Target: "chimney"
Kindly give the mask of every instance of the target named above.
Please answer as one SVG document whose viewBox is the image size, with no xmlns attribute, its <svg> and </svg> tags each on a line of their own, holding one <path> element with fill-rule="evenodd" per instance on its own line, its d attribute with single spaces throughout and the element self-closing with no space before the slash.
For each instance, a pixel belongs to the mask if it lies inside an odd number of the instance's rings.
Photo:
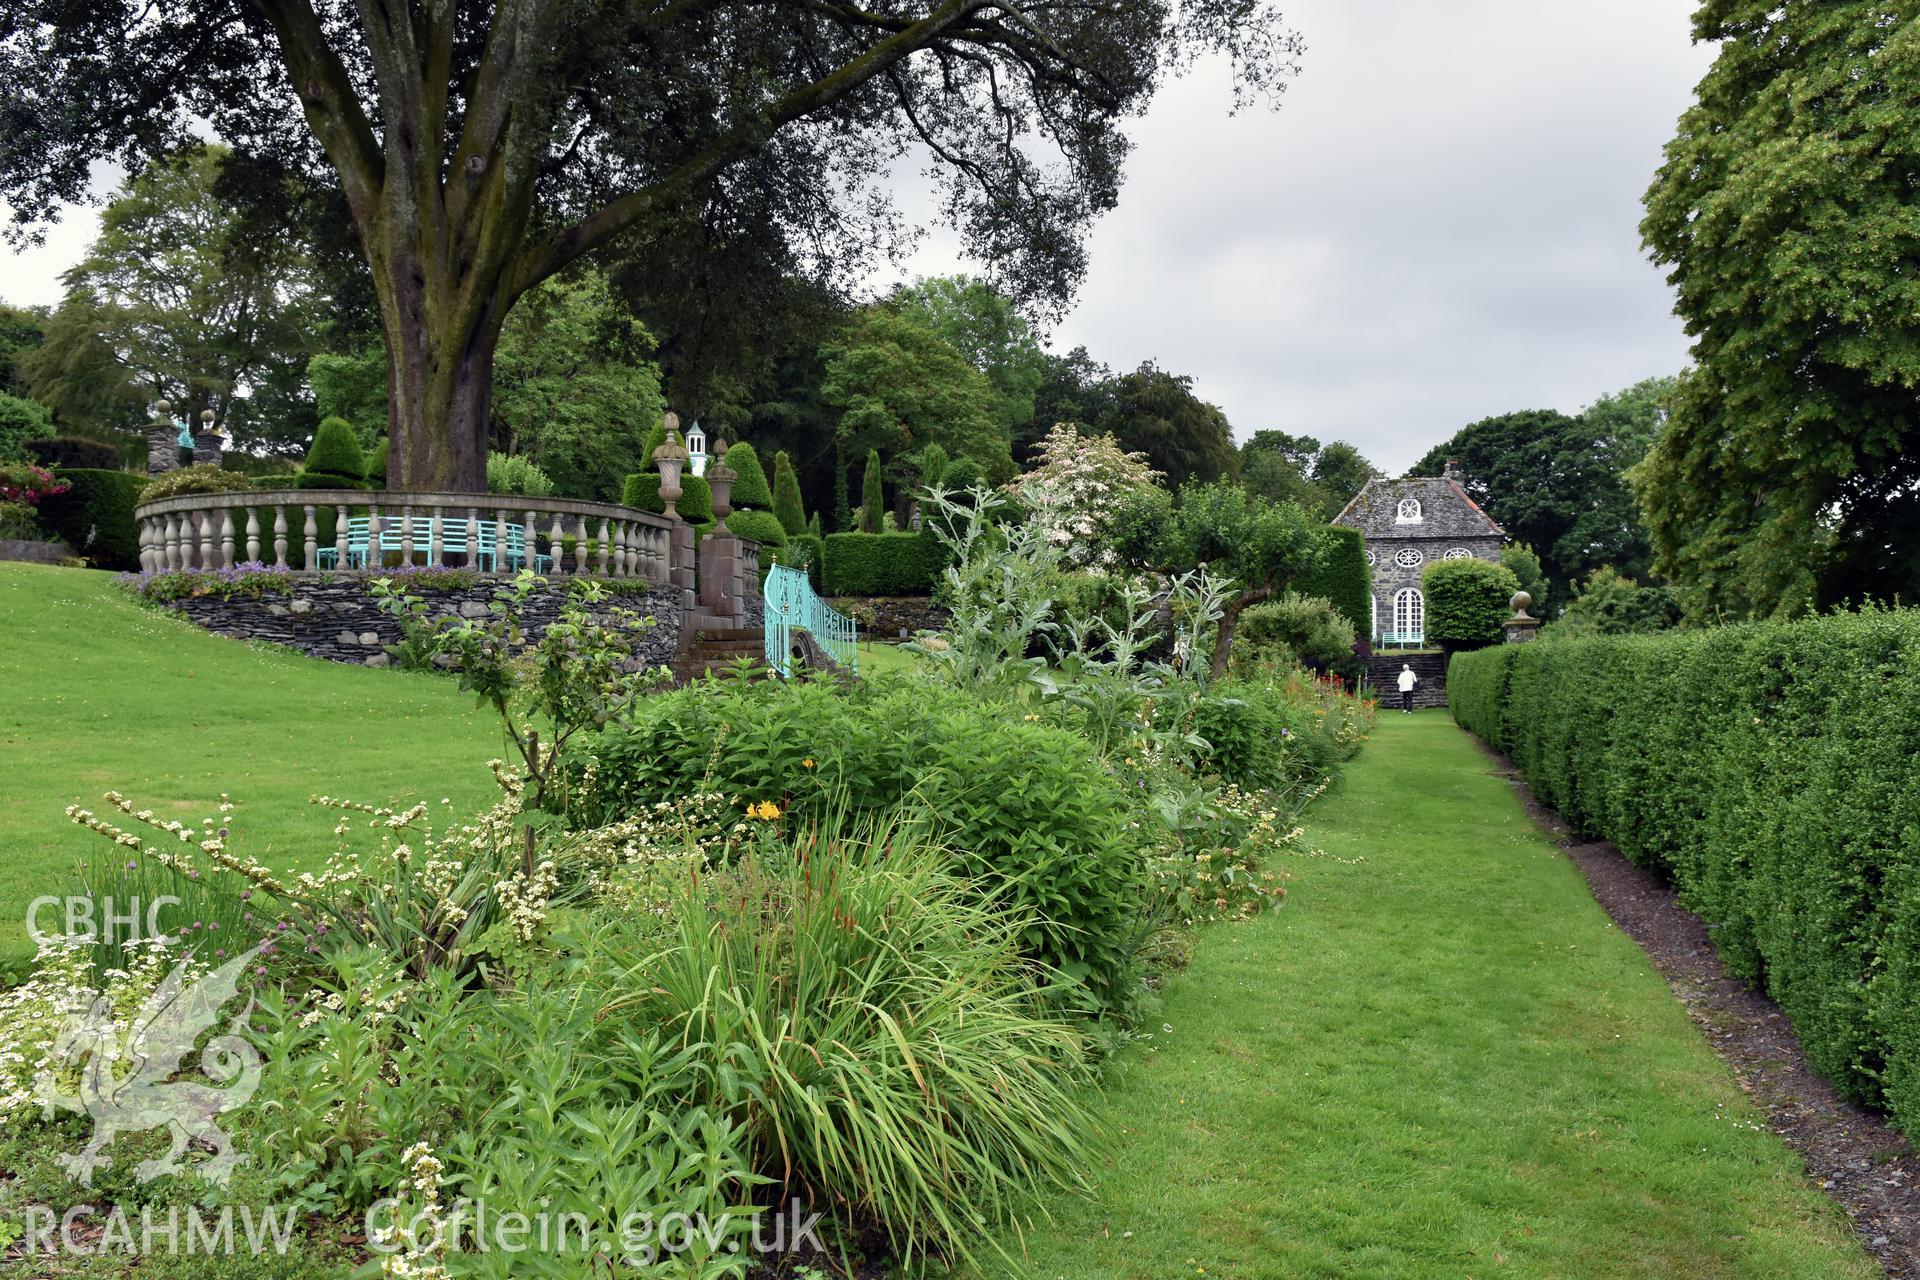
<svg viewBox="0 0 1920 1280">
<path fill-rule="evenodd" d="M 1464 484 L 1465 476 L 1454 460 L 1448 459 L 1444 465 L 1443 478 L 1452 482 Z"/>
</svg>

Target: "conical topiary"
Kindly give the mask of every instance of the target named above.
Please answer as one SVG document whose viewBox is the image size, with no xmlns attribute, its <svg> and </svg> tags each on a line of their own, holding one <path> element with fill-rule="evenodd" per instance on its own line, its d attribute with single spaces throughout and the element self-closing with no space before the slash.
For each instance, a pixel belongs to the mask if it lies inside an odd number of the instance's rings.
<svg viewBox="0 0 1920 1280">
<path fill-rule="evenodd" d="M 807 519 L 796 475 L 788 454 L 783 450 L 776 454 L 773 502 L 773 513 L 789 536 L 806 533 Z"/>
<path fill-rule="evenodd" d="M 736 475 L 731 496 L 732 505 L 738 508 L 769 510 L 773 505 L 773 495 L 766 475 L 754 448 L 746 442 L 739 442 L 730 447 L 724 456 L 725 465 L 735 471 Z"/>
<path fill-rule="evenodd" d="M 643 437 L 642 446 L 642 470 L 657 470 L 653 457 L 653 450 L 666 442 L 666 432 L 664 423 L 654 425 Z"/>
<path fill-rule="evenodd" d="M 366 484 L 367 461 L 349 422 L 338 417 L 329 417 L 319 424 L 300 476 L 299 487 L 321 489 L 362 489 Z"/>
<path fill-rule="evenodd" d="M 852 531 L 852 512 L 849 493 L 847 469 L 844 448 L 836 443 L 834 454 L 833 501 L 833 518 L 836 532 Z"/>
<path fill-rule="evenodd" d="M 939 485 L 949 462 L 949 457 L 945 449 L 938 443 L 930 443 L 921 452 L 921 473 L 920 484 L 923 489 L 930 489 Z"/>
<path fill-rule="evenodd" d="M 807 533 L 818 540 L 824 538 L 821 514 L 816 510 L 809 519 Z"/>
<path fill-rule="evenodd" d="M 885 508 L 881 461 L 877 450 L 870 449 L 867 455 L 862 487 L 861 532 L 878 533 L 882 531 Z"/>
</svg>

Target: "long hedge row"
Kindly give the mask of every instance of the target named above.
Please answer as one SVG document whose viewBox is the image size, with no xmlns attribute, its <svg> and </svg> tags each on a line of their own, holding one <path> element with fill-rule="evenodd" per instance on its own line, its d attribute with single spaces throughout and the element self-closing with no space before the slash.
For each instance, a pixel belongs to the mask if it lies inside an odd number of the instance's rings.
<svg viewBox="0 0 1920 1280">
<path fill-rule="evenodd" d="M 1811 1062 L 1851 1099 L 1883 1106 L 1908 1135 L 1920 1135 L 1920 610 L 1874 612 L 1665 635 L 1542 642 L 1457 655 L 1449 668 L 1448 688 L 1455 719 L 1512 758 L 1542 801 L 1557 808 L 1578 832 L 1612 840 L 1627 856 L 1670 877 L 1686 905 L 1705 920 L 1730 971 L 1764 986 L 1792 1018 Z"/>
</svg>

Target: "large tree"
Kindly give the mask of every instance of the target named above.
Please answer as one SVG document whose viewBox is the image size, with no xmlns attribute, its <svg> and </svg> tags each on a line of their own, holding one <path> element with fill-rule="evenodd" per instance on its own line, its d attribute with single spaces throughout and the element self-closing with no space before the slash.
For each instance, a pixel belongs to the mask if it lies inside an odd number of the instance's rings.
<svg viewBox="0 0 1920 1280">
<path fill-rule="evenodd" d="M 914 143 L 950 178 L 945 208 L 973 251 L 1020 297 L 1062 297 L 1084 270 L 1083 230 L 1116 199 L 1127 141 L 1121 130 L 1170 71 L 1206 51 L 1230 57 L 1242 95 L 1273 97 L 1295 66 L 1299 43 L 1264 0 L 867 0 L 213 0 L 19 0 L 0 9 L 0 191 L 28 225 L 85 196 L 93 163 L 114 159 L 135 170 L 209 126 L 234 149 L 309 171 L 323 162 L 337 179 L 368 259 L 389 353 L 391 482 L 397 488 L 483 488 L 493 355 L 508 311 L 522 294 L 583 256 L 621 240 L 659 247 L 689 223 L 730 220 L 768 228 L 801 258 L 861 258 L 891 221 L 872 214 L 875 182 Z"/>
<path fill-rule="evenodd" d="M 984 374 L 994 389 L 996 418 L 1009 432 L 1032 421 L 1035 411 L 1035 396 L 1045 376 L 1045 356 L 1027 320 L 1020 313 L 1014 301 L 982 279 L 963 275 L 924 279 L 896 290 L 891 302 L 895 307 L 915 314 Z"/>
<path fill-rule="evenodd" d="M 1634 476 L 1648 516 L 1657 568 L 1674 579 L 1694 616 L 1785 613 L 1824 601 L 1920 594 L 1920 280 L 1920 224 L 1915 218 L 1920 30 L 1912 3 L 1846 0 L 1781 5 L 1773 0 L 1711 0 L 1696 11 L 1694 37 L 1719 49 L 1646 197 L 1643 236 L 1677 291 L 1676 309 L 1694 340 L 1694 361 L 1670 400 L 1670 427 Z"/>
<path fill-rule="evenodd" d="M 1323 445 L 1317 438 L 1273 429 L 1257 430 L 1241 447 L 1241 481 L 1250 492 L 1273 501 L 1293 501 L 1331 520 L 1372 477 L 1381 474 L 1353 445 L 1338 441 Z"/>
<path fill-rule="evenodd" d="M 1112 382 L 1110 406 L 1094 425 L 1101 431 L 1113 435 L 1125 451 L 1145 453 L 1151 465 L 1166 476 L 1168 485 L 1177 488 L 1190 480 L 1206 482 L 1238 474 L 1239 458 L 1224 411 L 1194 394 L 1192 377 L 1172 374 L 1149 361 Z"/>
<path fill-rule="evenodd" d="M 70 380 L 98 363 L 95 344 L 110 354 L 128 382 L 148 399 L 165 397 L 195 423 L 204 409 L 243 446 L 266 446 L 291 451 L 304 446 L 311 424 L 303 383 L 317 311 L 315 281 L 302 243 L 264 232 L 220 187 L 228 154 L 223 148 L 201 147 L 175 154 L 125 182 L 103 212 L 100 233 L 84 258 L 63 277 L 69 292 L 41 348 L 28 362 L 29 378 L 56 367 Z"/>
<path fill-rule="evenodd" d="M 1561 584 L 1583 582 L 1595 570 L 1608 564 L 1628 574 L 1643 573 L 1648 557 L 1646 535 L 1623 473 L 1638 457 L 1634 444 L 1606 434 L 1602 423 L 1546 409 L 1506 414 L 1468 425 L 1415 464 L 1409 475 L 1438 476 L 1450 460 L 1465 472 L 1467 493 L 1514 539 L 1533 546 L 1550 581 Z"/>
</svg>

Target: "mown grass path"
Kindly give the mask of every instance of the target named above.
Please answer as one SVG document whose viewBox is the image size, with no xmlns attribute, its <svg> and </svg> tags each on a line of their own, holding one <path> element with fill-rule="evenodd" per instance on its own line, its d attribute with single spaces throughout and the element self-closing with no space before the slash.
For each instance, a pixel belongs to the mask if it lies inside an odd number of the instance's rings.
<svg viewBox="0 0 1920 1280">
<path fill-rule="evenodd" d="M 238 803 L 236 850 L 276 869 L 315 869 L 333 847 L 333 814 L 308 805 L 313 793 L 399 806 L 450 799 L 463 819 L 499 794 L 484 763 L 506 751 L 498 724 L 450 679 L 329 663 L 278 649 L 220 638 L 132 601 L 106 573 L 0 564 L 0 964 L 31 954 L 23 916 L 33 897 L 70 891 L 78 862 L 111 851 L 103 840 L 71 825 L 62 812 L 70 802 L 104 813 L 101 793 L 114 789 L 164 818 L 196 823 L 213 814 L 223 790 Z"/>
<path fill-rule="evenodd" d="M 1298 1277 L 1356 1278 L 1661 1277 L 1813 1280 L 1880 1275 L 1853 1238 L 1843 1214 L 1808 1183 L 1795 1156 L 1770 1132 L 1639 951 L 1591 900 L 1581 875 L 1529 823 L 1509 788 L 1444 712 L 1384 716 L 1374 741 L 1312 814 L 1311 836 L 1332 857 L 1301 862 L 1283 911 L 1257 923 L 1205 932 L 1191 966 L 1171 984 L 1151 1045 L 1127 1051 L 1107 1107 L 1120 1134 L 1095 1205 L 1066 1205 L 1028 1241 L 1037 1278 Z"/>
</svg>

